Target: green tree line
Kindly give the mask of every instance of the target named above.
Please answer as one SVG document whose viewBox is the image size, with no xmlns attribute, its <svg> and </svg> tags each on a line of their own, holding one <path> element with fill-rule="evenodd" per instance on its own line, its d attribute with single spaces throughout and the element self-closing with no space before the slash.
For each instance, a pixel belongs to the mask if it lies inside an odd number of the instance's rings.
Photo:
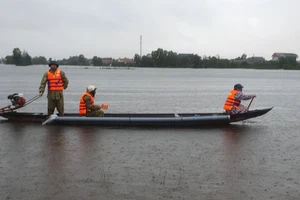
<svg viewBox="0 0 300 200">
<path fill-rule="evenodd" d="M 158 50 L 153 51 L 149 54 L 145 55 L 141 57 L 137 54 L 134 55 L 135 66 L 144 67 L 167 67 L 190 68 L 243 68 L 266 69 L 300 69 L 299 63 L 297 63 L 296 58 L 285 58 L 283 57 L 279 58 L 279 61 L 264 61 L 252 63 L 246 60 L 247 56 L 248 55 L 244 54 L 242 56 L 232 60 L 228 59 L 221 58 L 218 56 L 204 56 L 202 57 L 196 54 L 177 54 L 176 52 L 164 50 L 160 48 L 156 49 Z"/>
<path fill-rule="evenodd" d="M 32 65 L 32 59 L 28 52 L 24 50 L 23 52 L 18 48 L 14 48 L 12 53 L 14 54 L 10 55 L 9 55 L 4 58 L 4 60 L 2 57 L 3 62 L 6 64 L 14 64 L 18 66 L 21 66 Z"/>
<path fill-rule="evenodd" d="M 204 56 L 202 57 L 197 54 L 179 54 L 175 52 L 166 50 L 159 48 L 150 53 L 141 57 L 140 55 L 136 54 L 134 56 L 134 63 L 130 63 L 118 62 L 118 60 L 114 59 L 109 63 L 104 63 L 100 57 L 95 56 L 91 59 L 86 58 L 82 53 L 78 56 L 70 56 L 69 58 L 60 60 L 55 60 L 61 65 L 72 65 L 91 66 L 89 65 L 98 66 L 103 66 L 107 65 L 114 66 L 128 66 L 143 67 L 176 68 L 243 68 L 266 69 L 300 69 L 300 65 L 296 60 L 296 58 L 286 58 L 282 57 L 277 61 L 273 61 L 249 62 L 247 59 L 247 55 L 245 54 L 235 59 L 231 59 L 221 58 L 217 55 L 218 56 Z M 4 58 L 0 59 L 0 62 L 7 64 L 23 65 L 48 64 L 48 62 L 52 60 L 52 58 L 47 59 L 43 56 L 31 57 L 27 51 L 22 51 L 18 48 L 14 48 L 11 55 L 9 55 Z"/>
<path fill-rule="evenodd" d="M 48 62 L 46 58 L 42 56 L 33 57 L 33 58 L 30 56 L 28 52 L 24 50 L 23 52 L 18 48 L 14 48 L 12 52 L 12 55 L 8 55 L 4 58 L 1 59 L 3 64 L 13 64 L 19 66 L 24 66 L 36 64 L 47 64 Z"/>
<path fill-rule="evenodd" d="M 13 64 L 18 66 L 37 65 L 45 65 L 49 63 L 52 59 L 50 57 L 48 61 L 45 56 L 37 56 L 32 58 L 27 51 L 23 51 L 23 52 L 18 48 L 14 48 L 12 52 L 12 55 L 8 55 L 4 58 L 0 58 L 0 63 L 9 64 Z M 89 66 L 87 65 L 101 66 L 103 65 L 102 60 L 100 57 L 95 56 L 91 59 L 87 59 L 84 55 L 80 54 L 79 56 L 70 56 L 68 59 L 56 60 L 60 65 L 76 65 Z"/>
</svg>

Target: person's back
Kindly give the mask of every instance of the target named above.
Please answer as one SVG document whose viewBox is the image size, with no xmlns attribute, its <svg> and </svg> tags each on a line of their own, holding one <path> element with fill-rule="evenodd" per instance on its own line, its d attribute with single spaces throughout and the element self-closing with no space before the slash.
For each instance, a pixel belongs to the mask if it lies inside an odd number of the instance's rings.
<svg viewBox="0 0 300 200">
<path fill-rule="evenodd" d="M 243 86 L 240 84 L 236 84 L 235 86 L 234 84 L 234 89 L 230 91 L 226 100 L 224 104 L 224 109 L 227 114 L 232 114 L 248 112 L 248 108 L 242 105 L 241 102 L 243 100 L 248 100 L 253 98 L 257 96 L 255 95 L 246 95 L 242 93 Z"/>
<path fill-rule="evenodd" d="M 79 109 L 79 114 L 82 115 L 89 117 L 102 117 L 104 116 L 104 112 L 101 110 L 101 106 L 97 105 L 94 104 L 94 98 L 96 93 L 96 89 L 98 89 L 94 86 L 88 86 L 86 92 L 83 93 L 80 98 Z"/>
</svg>

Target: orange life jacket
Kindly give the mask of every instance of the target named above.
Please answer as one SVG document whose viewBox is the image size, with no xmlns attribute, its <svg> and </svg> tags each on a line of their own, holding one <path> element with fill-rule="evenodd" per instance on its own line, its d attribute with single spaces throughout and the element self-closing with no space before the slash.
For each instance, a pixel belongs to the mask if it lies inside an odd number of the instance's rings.
<svg viewBox="0 0 300 200">
<path fill-rule="evenodd" d="M 48 84 L 48 90 L 55 91 L 60 91 L 64 90 L 64 86 L 61 76 L 60 70 L 57 69 L 53 75 L 50 71 L 51 70 L 48 70 L 48 74 L 47 78 Z"/>
<path fill-rule="evenodd" d="M 235 94 L 239 91 L 237 90 L 231 90 L 230 93 L 229 93 L 223 108 L 226 110 L 230 110 L 234 107 L 238 108 L 239 107 L 241 102 L 240 100 L 236 100 L 235 98 Z"/>
<path fill-rule="evenodd" d="M 81 115 L 85 115 L 87 111 L 91 111 L 90 110 L 86 108 L 86 105 L 83 99 L 85 95 L 89 96 L 91 101 L 92 105 L 94 105 L 94 98 L 90 93 L 86 92 L 84 93 L 83 93 L 80 99 L 79 108 L 79 114 Z"/>
</svg>

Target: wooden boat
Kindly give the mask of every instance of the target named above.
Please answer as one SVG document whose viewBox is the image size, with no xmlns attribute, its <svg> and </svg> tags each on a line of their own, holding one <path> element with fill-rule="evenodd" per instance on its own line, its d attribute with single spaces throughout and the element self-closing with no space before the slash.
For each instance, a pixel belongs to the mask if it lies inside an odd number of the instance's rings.
<svg viewBox="0 0 300 200">
<path fill-rule="evenodd" d="M 263 109 L 251 110 L 246 113 L 236 114 L 231 115 L 223 113 L 180 113 L 176 114 L 172 113 L 164 113 L 160 114 L 148 113 L 138 113 L 134 114 L 118 113 L 106 113 L 104 117 L 89 117 L 81 116 L 75 113 L 67 113 L 63 116 L 53 115 L 49 116 L 45 114 L 41 113 L 19 112 L 16 111 L 0 113 L 0 116 L 12 122 L 18 122 L 41 123 L 44 125 L 52 124 L 57 125 L 75 125 L 79 126 L 83 125 L 98 126 L 148 126 L 153 127 L 157 126 L 176 127 L 189 127 L 212 126 L 228 125 L 229 124 L 235 122 L 243 121 L 248 119 L 257 117 L 265 114 L 271 110 L 272 108 Z"/>
</svg>

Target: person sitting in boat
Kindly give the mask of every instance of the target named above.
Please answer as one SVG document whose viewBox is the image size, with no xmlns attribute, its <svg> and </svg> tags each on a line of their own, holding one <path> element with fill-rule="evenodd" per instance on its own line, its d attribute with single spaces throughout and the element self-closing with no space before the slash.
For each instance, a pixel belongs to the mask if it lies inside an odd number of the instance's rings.
<svg viewBox="0 0 300 200">
<path fill-rule="evenodd" d="M 24 105 L 26 102 L 25 97 L 24 99 L 23 94 L 19 93 L 15 93 L 10 95 L 7 97 L 11 102 L 13 107 L 14 106 L 16 108 L 24 106 Z"/>
<path fill-rule="evenodd" d="M 104 112 L 101 110 L 101 106 L 97 105 L 94 104 L 94 99 L 96 92 L 96 87 L 92 85 L 91 85 L 87 87 L 86 92 L 81 95 L 79 107 L 79 113 L 80 115 L 84 115 L 88 117 L 102 117 L 104 116 Z"/>
<path fill-rule="evenodd" d="M 242 113 L 248 112 L 248 108 L 244 106 L 241 104 L 241 100 L 248 100 L 256 97 L 256 95 L 247 95 L 243 94 L 242 89 L 243 91 L 243 86 L 240 84 L 235 84 L 233 90 L 231 90 L 228 96 L 224 105 L 224 109 L 227 114 L 231 114 Z"/>
</svg>

